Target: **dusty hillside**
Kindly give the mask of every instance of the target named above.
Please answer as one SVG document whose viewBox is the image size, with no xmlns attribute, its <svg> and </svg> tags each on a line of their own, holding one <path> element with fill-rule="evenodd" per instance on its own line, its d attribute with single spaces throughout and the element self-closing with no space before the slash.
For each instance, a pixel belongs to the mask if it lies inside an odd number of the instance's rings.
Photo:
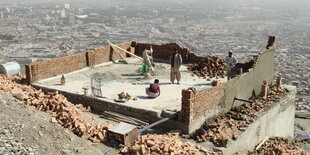
<svg viewBox="0 0 310 155">
<path fill-rule="evenodd" d="M 0 93 L 0 140 L 0 154 L 13 154 L 11 153 L 20 154 L 102 154 L 101 152 L 108 148 L 102 144 L 93 144 L 89 141 L 81 138 L 73 134 L 73 133 L 57 124 L 50 122 L 52 116 L 47 113 L 38 111 L 33 107 L 28 106 L 12 97 L 11 95 L 1 92 Z M 110 154 L 116 154 L 116 151 L 111 151 Z"/>
</svg>

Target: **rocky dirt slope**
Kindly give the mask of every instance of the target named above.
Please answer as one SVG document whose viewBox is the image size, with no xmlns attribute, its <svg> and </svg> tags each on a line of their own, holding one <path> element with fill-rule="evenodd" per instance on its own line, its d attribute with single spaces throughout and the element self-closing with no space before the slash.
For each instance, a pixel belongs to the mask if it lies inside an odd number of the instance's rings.
<svg viewBox="0 0 310 155">
<path fill-rule="evenodd" d="M 85 139 L 78 137 L 68 130 L 59 125 L 50 122 L 52 116 L 46 113 L 38 111 L 33 107 L 28 106 L 12 97 L 11 95 L 1 92 L 0 93 L 0 139 L 0 154 L 69 154 L 101 154 L 107 147 L 102 144 L 98 144 L 94 145 L 89 141 Z"/>
</svg>

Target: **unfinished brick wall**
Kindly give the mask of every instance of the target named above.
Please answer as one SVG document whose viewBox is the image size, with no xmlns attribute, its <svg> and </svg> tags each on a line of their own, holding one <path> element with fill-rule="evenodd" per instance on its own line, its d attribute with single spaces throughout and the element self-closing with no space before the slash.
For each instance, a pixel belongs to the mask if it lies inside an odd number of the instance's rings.
<svg viewBox="0 0 310 155">
<path fill-rule="evenodd" d="M 92 57 L 90 57 L 91 61 L 93 64 L 94 65 L 99 64 L 101 63 L 110 61 L 110 46 L 105 46 L 103 47 L 96 48 L 92 51 L 94 51 L 94 55 L 93 53 Z"/>
<path fill-rule="evenodd" d="M 181 114 L 186 124 L 190 124 L 193 120 L 197 119 L 205 114 L 206 111 L 216 106 L 218 106 L 223 103 L 223 99 L 225 92 L 224 93 L 225 87 L 225 85 L 221 85 L 216 87 L 195 92 L 194 92 L 190 90 L 183 89 L 182 92 L 182 107 Z"/>
<path fill-rule="evenodd" d="M 50 60 L 40 61 L 42 62 L 37 62 L 27 65 L 26 70 L 27 82 L 32 82 L 37 80 L 46 78 L 70 72 L 87 67 L 86 58 L 86 53 L 84 52 L 82 53 L 76 54 L 68 56 L 58 58 Z"/>
<path fill-rule="evenodd" d="M 98 64 L 110 61 L 115 60 L 121 59 L 121 56 L 109 46 L 102 47 L 96 48 L 95 49 L 87 51 L 77 54 L 66 56 L 54 59 L 37 62 L 30 64 L 25 65 L 26 77 L 28 82 L 30 83 L 38 80 L 47 78 L 63 74 Z M 135 49 L 132 45 L 132 42 L 123 42 L 116 45 L 130 52 L 134 53 Z M 126 53 L 120 50 L 118 51 L 125 57 L 129 57 Z"/>
<path fill-rule="evenodd" d="M 181 47 L 180 45 L 176 43 L 172 43 L 159 45 L 143 43 L 136 43 L 135 49 L 135 53 L 139 55 L 142 55 L 143 49 L 145 46 L 148 50 L 150 47 L 150 45 L 152 45 L 153 51 L 153 57 L 156 58 L 162 59 L 169 60 L 171 55 L 174 53 L 174 49 L 177 48 L 182 57 L 184 62 L 190 62 L 192 63 L 201 61 L 205 59 L 205 57 L 199 56 L 195 55 L 197 54 L 192 53 L 186 48 Z"/>
<path fill-rule="evenodd" d="M 89 61 L 88 66 L 91 66 L 99 64 L 105 62 L 122 59 L 118 52 L 114 50 L 111 46 L 101 46 L 103 47 L 94 48 L 94 49 L 90 51 L 85 51 L 87 52 L 87 56 Z M 124 43 L 115 44 L 118 46 L 129 52 L 134 54 L 136 48 L 132 47 L 132 42 L 122 42 Z M 124 57 L 130 57 L 132 56 L 128 54 L 123 51 L 119 50 L 118 50 L 120 54 Z"/>
<path fill-rule="evenodd" d="M 241 105 L 243 102 L 233 100 L 235 97 L 243 99 L 247 99 L 254 94 L 258 95 L 264 80 L 270 83 L 274 80 L 274 62 L 275 46 L 273 43 L 271 47 L 270 45 L 265 51 L 260 52 L 258 56 L 254 58 L 254 60 L 244 64 L 240 64 L 240 67 L 244 68 L 244 70 L 248 72 L 234 78 L 226 83 L 209 89 L 196 91 L 195 93 L 191 90 L 182 90 L 182 105 L 181 114 L 183 119 L 187 125 L 193 124 L 198 125 L 202 125 L 206 120 L 214 118 L 218 115 L 226 113 L 233 107 Z M 215 108 L 220 109 L 216 112 L 211 111 Z M 193 56 L 192 58 L 199 60 L 201 58 Z M 208 113 L 207 118 L 204 114 Z M 274 41 L 274 37 L 270 37 Z"/>
<path fill-rule="evenodd" d="M 153 51 L 153 57 L 156 58 L 169 60 L 171 55 L 174 53 L 174 49 L 177 48 L 182 57 L 184 61 L 186 61 L 189 53 L 188 49 L 186 48 L 181 47 L 180 45 L 176 43 L 172 43 L 160 45 L 151 44 L 141 43 L 137 43 L 135 53 L 139 55 L 142 55 L 143 49 L 145 46 L 148 50 L 150 47 L 150 45 L 152 45 Z"/>
</svg>

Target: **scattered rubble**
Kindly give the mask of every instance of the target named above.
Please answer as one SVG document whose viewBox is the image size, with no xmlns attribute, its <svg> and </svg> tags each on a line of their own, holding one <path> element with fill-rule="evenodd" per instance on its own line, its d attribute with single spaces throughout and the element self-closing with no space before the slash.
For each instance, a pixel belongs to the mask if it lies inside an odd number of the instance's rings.
<svg viewBox="0 0 310 155">
<path fill-rule="evenodd" d="M 219 77 L 224 78 L 226 74 L 226 69 L 225 71 L 226 65 L 223 59 L 220 58 L 215 56 L 209 56 L 205 58 L 204 61 L 200 61 L 197 63 L 187 65 L 187 68 L 188 70 L 193 72 L 193 74 L 194 74 L 201 77 L 208 77 L 206 76 L 213 77 Z"/>
<path fill-rule="evenodd" d="M 196 155 L 200 154 L 199 150 L 194 146 L 196 145 L 189 142 L 183 143 L 179 138 L 180 132 L 176 131 L 172 131 L 164 135 L 158 135 L 150 134 L 139 136 L 138 138 L 132 146 L 128 147 L 124 147 L 121 151 L 122 154 L 155 154 L 153 155 L 158 154 L 156 155 L 163 154 L 171 154 L 169 155 L 178 154 L 185 154 Z M 211 152 L 213 152 L 206 149 L 202 149 L 207 153 Z"/>
<path fill-rule="evenodd" d="M 131 83 L 134 85 L 139 85 L 141 83 L 138 81 L 136 81 Z"/>
<path fill-rule="evenodd" d="M 264 154 L 268 155 L 279 154 L 286 154 L 303 155 L 307 155 L 308 153 L 301 149 L 297 146 L 295 141 L 293 141 L 280 137 L 271 137 L 273 138 L 269 138 L 266 142 L 261 145 L 261 147 L 255 150 L 248 152 L 248 155 L 257 155 Z"/>
<path fill-rule="evenodd" d="M 37 107 L 35 108 L 40 111 L 44 111 L 54 116 L 51 120 L 51 122 L 59 124 L 81 137 L 90 140 L 95 143 L 98 143 L 106 140 L 106 131 L 110 125 L 103 125 L 101 124 L 95 125 L 85 121 L 82 115 L 82 111 L 90 111 L 90 107 L 85 108 L 81 104 L 75 105 L 70 102 L 62 95 L 57 92 L 50 92 L 46 94 L 41 90 L 37 90 L 31 86 L 21 84 L 23 79 L 23 78 L 18 76 L 14 76 L 0 75 L 0 90 L 14 94 L 18 94 L 20 95 L 15 95 L 17 99 L 23 100 L 26 105 Z"/>
<path fill-rule="evenodd" d="M 119 101 L 124 101 L 125 102 L 132 99 L 133 100 L 137 100 L 137 98 L 136 97 L 132 97 L 129 93 L 125 92 L 122 92 L 118 94 L 119 99 L 118 97 Z"/>
<path fill-rule="evenodd" d="M 19 142 L 19 140 L 14 139 L 14 136 L 10 130 L 12 129 L 5 127 L 0 127 L 0 154 L 33 154 L 38 154 L 38 149 L 32 146 L 26 145 L 22 143 Z"/>
<path fill-rule="evenodd" d="M 194 135 L 194 137 L 198 142 L 202 142 L 211 141 L 216 146 L 225 147 L 229 140 L 235 140 L 238 138 L 238 134 L 245 130 L 253 121 L 259 114 L 268 109 L 274 104 L 272 103 L 279 101 L 280 97 L 284 96 L 288 90 L 280 87 L 276 85 L 269 85 L 268 95 L 266 99 L 260 96 L 258 97 L 252 97 L 253 103 L 246 103 L 238 107 L 233 108 L 226 114 L 217 118 L 213 123 L 205 124 L 202 128 L 198 129 Z"/>
<path fill-rule="evenodd" d="M 108 147 L 102 143 L 94 145 L 91 141 L 78 137 L 67 129 L 59 125 L 49 122 L 53 116 L 45 112 L 39 112 L 32 106 L 28 106 L 21 101 L 13 98 L 11 94 L 0 91 L 0 154 L 3 155 L 40 155 L 44 154 L 48 155 L 57 154 L 102 154 L 103 149 Z M 83 112 L 84 117 L 87 119 L 88 115 L 92 115 L 88 112 Z M 118 150 L 114 149 L 110 153 L 116 154 Z M 94 117 L 91 119 L 99 120 Z"/>
</svg>

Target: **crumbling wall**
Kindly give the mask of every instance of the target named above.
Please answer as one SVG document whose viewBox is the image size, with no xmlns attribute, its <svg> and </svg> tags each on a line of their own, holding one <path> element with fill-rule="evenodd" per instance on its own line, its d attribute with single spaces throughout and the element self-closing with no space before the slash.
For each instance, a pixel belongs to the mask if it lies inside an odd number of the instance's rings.
<svg viewBox="0 0 310 155">
<path fill-rule="evenodd" d="M 25 65 L 26 77 L 28 82 L 30 83 L 38 80 L 47 78 L 63 74 L 70 72 L 102 63 L 121 59 L 121 56 L 109 46 L 104 46 L 102 47 L 96 48 L 92 50 L 87 51 L 77 54 L 62 57 L 54 59 L 37 62 L 30 64 Z M 132 45 L 132 42 L 123 42 L 116 45 L 134 54 L 135 49 Z M 124 52 L 119 50 L 120 54 L 125 57 L 131 56 Z"/>
<path fill-rule="evenodd" d="M 235 97 L 243 99 L 247 99 L 254 94 L 255 95 L 259 95 L 264 79 L 269 83 L 273 82 L 274 76 L 274 62 L 275 46 L 273 45 L 259 54 L 257 60 L 255 57 L 253 68 L 248 70 L 248 72 L 236 77 L 229 81 L 225 83 L 210 89 L 203 90 L 185 89 L 182 90 L 182 105 L 181 114 L 184 121 L 188 126 L 188 132 L 190 133 L 201 126 L 205 121 L 211 120 L 219 115 L 226 113 L 234 106 L 239 106 L 242 102 L 234 100 Z"/>
<path fill-rule="evenodd" d="M 237 140 L 231 141 L 228 143 L 226 147 L 218 147 L 224 154 L 231 154 L 235 152 L 246 152 L 253 149 L 261 142 L 267 137 L 283 137 L 292 138 L 294 135 L 294 123 L 295 107 L 294 102 L 296 94 L 296 87 L 284 85 L 283 87 L 289 90 L 289 92 L 277 102 L 273 103 L 270 109 L 267 110 L 260 114 L 247 128 L 243 133 L 239 135 Z"/>
<path fill-rule="evenodd" d="M 226 83 L 227 84 L 224 102 L 226 107 L 238 106 L 243 102 L 239 101 L 234 101 L 234 97 L 240 98 L 243 99 L 247 99 L 252 95 L 259 95 L 263 82 L 265 79 L 268 83 L 272 83 L 274 79 L 274 57 L 275 51 L 274 47 L 269 49 L 262 52 L 261 53 L 255 63 L 253 68 L 249 70 L 250 71 L 237 77 L 231 80 Z M 227 109 L 228 110 L 231 108 Z"/>
</svg>

